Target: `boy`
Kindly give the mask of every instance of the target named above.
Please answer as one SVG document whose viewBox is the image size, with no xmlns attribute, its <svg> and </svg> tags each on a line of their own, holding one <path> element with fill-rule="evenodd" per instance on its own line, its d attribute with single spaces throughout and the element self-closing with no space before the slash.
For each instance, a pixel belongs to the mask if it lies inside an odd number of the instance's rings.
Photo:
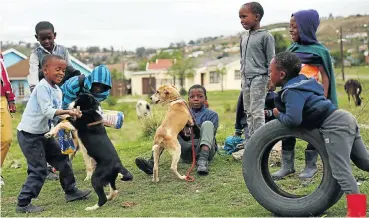
<svg viewBox="0 0 369 218">
<path fill-rule="evenodd" d="M 324 97 L 324 88 L 313 78 L 309 79 L 303 74 L 299 75 L 301 68 L 301 61 L 294 53 L 288 52 L 283 52 L 276 55 L 271 62 L 271 81 L 277 87 L 282 87 L 275 99 L 276 108 L 273 109 L 273 113 L 276 118 L 285 125 L 294 126 L 298 126 L 309 129 L 319 128 L 325 143 L 325 147 L 329 158 L 329 164 L 331 168 L 333 176 L 347 195 L 348 212 L 347 216 L 366 216 L 366 204 L 365 195 L 359 194 L 359 190 L 350 165 L 350 157 L 357 167 L 365 171 L 369 171 L 369 155 L 363 142 L 360 133 L 357 121 L 353 115 L 346 111 L 337 109 L 337 107 Z M 360 211 L 354 210 L 350 211 L 351 207 L 360 207 L 363 206 L 364 210 Z"/>
<path fill-rule="evenodd" d="M 81 73 L 73 68 L 70 56 L 67 48 L 61 45 L 56 44 L 54 41 L 56 37 L 56 32 L 54 32 L 54 26 L 50 22 L 46 21 L 41 21 L 35 26 L 35 30 L 36 34 L 35 36 L 36 40 L 40 43 L 40 46 L 33 50 L 30 56 L 30 68 L 29 72 L 28 81 L 31 91 L 31 92 L 37 83 L 43 78 L 42 65 L 42 60 L 45 55 L 50 54 L 55 54 L 61 56 L 65 60 L 67 64 L 67 68 L 63 79 L 59 85 L 60 86 L 67 80 L 71 77 L 76 75 L 80 75 Z"/>
<path fill-rule="evenodd" d="M 76 100 L 80 92 L 81 93 L 89 93 L 93 95 L 99 102 L 104 101 L 109 95 L 111 87 L 112 89 L 111 73 L 105 65 L 100 65 L 95 67 L 89 75 L 85 76 L 83 75 L 79 76 L 75 76 L 66 81 L 61 87 L 63 94 L 63 99 L 62 108 L 67 109 L 70 103 Z"/>
<path fill-rule="evenodd" d="M 275 53 L 274 37 L 264 29 L 260 29 L 260 22 L 264 14 L 262 6 L 256 2 L 251 2 L 243 5 L 239 11 L 239 15 L 242 26 L 249 32 L 241 40 L 241 65 L 242 87 L 244 106 L 245 112 L 247 116 L 247 121 L 250 138 L 254 132 L 265 123 L 264 109 L 265 99 L 267 91 L 269 66 L 270 61 Z"/>
<path fill-rule="evenodd" d="M 15 96 L 12 90 L 11 84 L 9 80 L 4 61 L 2 54 L 0 52 L 0 60 L 1 82 L 1 105 L 0 110 L 1 140 L 1 163 L 0 167 L 2 168 L 5 158 L 9 150 L 12 140 L 12 127 L 11 114 L 16 112 L 15 100 Z M 5 185 L 2 175 L 0 178 L 0 186 Z"/>
<path fill-rule="evenodd" d="M 16 212 L 24 213 L 29 212 L 40 212 L 44 209 L 40 207 L 32 205 L 31 200 L 39 195 L 47 175 L 47 161 L 60 172 L 60 183 L 65 193 L 65 198 L 67 202 L 83 199 L 90 194 L 91 190 L 83 191 L 77 189 L 70 161 L 67 155 L 63 155 L 57 142 L 54 138 L 45 139 L 44 134 L 50 130 L 52 122 L 56 116 L 67 114 L 71 116 L 81 116 L 81 113 L 78 113 L 73 110 L 61 110 L 62 93 L 60 89 L 56 84 L 60 83 L 63 79 L 65 70 L 67 65 L 61 56 L 53 55 L 46 55 L 43 60 L 42 68 L 45 76 L 36 86 L 31 94 L 30 98 L 23 113 L 21 121 L 17 128 L 17 136 L 20 147 L 27 161 L 28 168 L 27 172 L 28 176 L 18 197 Z"/>
<path fill-rule="evenodd" d="M 195 119 L 196 124 L 194 128 L 195 140 L 194 140 L 196 155 L 197 153 L 197 173 L 200 175 L 208 175 L 208 163 L 215 155 L 217 147 L 215 136 L 219 125 L 219 118 L 217 113 L 207 108 L 206 105 L 207 100 L 206 89 L 200 85 L 193 85 L 189 90 L 188 103 L 191 108 L 191 112 Z M 187 162 L 192 162 L 192 142 L 191 137 L 186 136 L 182 131 L 178 136 L 178 140 L 181 146 L 181 159 Z M 136 158 L 136 166 L 150 176 L 153 172 L 153 156 L 148 160 L 140 157 Z"/>
<path fill-rule="evenodd" d="M 33 50 L 30 56 L 30 66 L 28 78 L 28 83 L 32 92 L 37 83 L 41 80 L 44 76 L 42 69 L 42 60 L 46 54 L 55 54 L 61 56 L 65 60 L 68 65 L 62 82 L 58 84 L 60 86 L 69 78 L 76 75 L 80 75 L 80 72 L 72 67 L 72 64 L 68 50 L 64 46 L 56 44 L 54 41 L 56 37 L 56 32 L 54 32 L 54 26 L 50 22 L 46 21 L 41 21 L 35 26 L 35 30 L 36 34 L 35 36 L 36 40 L 40 43 L 40 46 Z M 58 178 L 51 166 L 48 163 L 48 174 L 47 179 L 53 180 L 57 180 Z"/>
<path fill-rule="evenodd" d="M 324 96 L 330 100 L 336 106 L 338 106 L 336 91 L 334 74 L 329 50 L 319 43 L 316 37 L 316 32 L 320 23 L 318 11 L 314 10 L 302 10 L 292 14 L 290 21 L 290 33 L 291 37 L 294 42 L 287 50 L 296 54 L 300 59 L 302 63 L 302 68 L 300 73 L 309 78 L 315 78 L 318 82 L 320 73 L 322 80 L 322 84 L 324 88 Z M 295 143 L 290 144 L 286 144 L 282 146 L 282 166 L 280 170 L 272 174 L 272 177 L 277 179 L 282 178 L 290 174 L 295 172 L 294 165 L 294 153 Z M 302 179 L 312 178 L 317 171 L 317 162 L 318 154 L 313 146 L 308 145 L 305 151 L 305 167 L 299 176 Z"/>
</svg>

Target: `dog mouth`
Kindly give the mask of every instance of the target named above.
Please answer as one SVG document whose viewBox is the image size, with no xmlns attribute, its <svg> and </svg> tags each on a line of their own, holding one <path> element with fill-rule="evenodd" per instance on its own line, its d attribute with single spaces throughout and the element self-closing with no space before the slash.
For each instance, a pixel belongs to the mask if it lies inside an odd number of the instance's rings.
<svg viewBox="0 0 369 218">
<path fill-rule="evenodd" d="M 157 104 L 161 101 L 159 100 L 158 100 L 154 102 L 156 103 L 154 104 Z"/>
</svg>

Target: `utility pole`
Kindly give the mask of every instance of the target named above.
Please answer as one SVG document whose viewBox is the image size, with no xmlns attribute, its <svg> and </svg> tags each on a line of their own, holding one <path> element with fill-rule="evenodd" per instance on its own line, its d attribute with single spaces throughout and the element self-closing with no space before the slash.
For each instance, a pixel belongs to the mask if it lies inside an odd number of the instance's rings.
<svg viewBox="0 0 369 218">
<path fill-rule="evenodd" d="M 341 60 L 341 65 L 342 69 L 341 67 L 342 73 L 342 80 L 345 81 L 344 66 L 344 61 L 343 46 L 342 31 L 342 25 L 340 28 L 340 44 Z"/>
</svg>

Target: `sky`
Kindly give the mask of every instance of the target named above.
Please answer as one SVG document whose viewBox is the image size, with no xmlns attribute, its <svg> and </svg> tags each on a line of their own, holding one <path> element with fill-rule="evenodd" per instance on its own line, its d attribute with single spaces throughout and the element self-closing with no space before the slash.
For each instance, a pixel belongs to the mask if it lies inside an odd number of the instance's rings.
<svg viewBox="0 0 369 218">
<path fill-rule="evenodd" d="M 238 15 L 239 7 L 248 1 L 242 0 L 58 0 L 1 0 L 0 5 L 1 10 L 0 17 L 0 40 L 17 42 L 21 40 L 32 43 L 36 42 L 34 28 L 39 21 L 50 21 L 54 26 L 57 33 L 56 42 L 69 47 L 76 45 L 80 47 L 97 46 L 110 48 L 110 46 L 120 50 L 134 50 L 140 46 L 153 48 L 166 47 L 172 42 L 195 40 L 201 37 L 231 35 L 243 31 Z M 258 0 L 265 10 L 261 25 L 283 22 L 288 22 L 292 13 L 304 9 L 316 9 L 322 17 L 326 17 L 331 13 L 335 16 L 346 16 L 356 14 L 369 14 L 369 0 Z"/>
</svg>

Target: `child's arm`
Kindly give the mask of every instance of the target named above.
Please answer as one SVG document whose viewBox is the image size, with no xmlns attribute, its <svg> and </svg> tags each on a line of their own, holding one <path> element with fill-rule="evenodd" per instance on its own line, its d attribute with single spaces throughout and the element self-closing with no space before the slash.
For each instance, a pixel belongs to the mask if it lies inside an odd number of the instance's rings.
<svg viewBox="0 0 369 218">
<path fill-rule="evenodd" d="M 29 74 L 27 78 L 28 79 L 28 83 L 31 91 L 32 92 L 34 88 L 39 81 L 39 59 L 36 53 L 34 52 L 32 52 L 30 56 L 29 64 L 30 66 L 29 70 Z"/>
<path fill-rule="evenodd" d="M 330 83 L 328 75 L 325 70 L 323 66 L 319 66 L 319 70 L 321 74 L 322 80 L 322 84 L 324 88 L 324 95 L 327 99 L 328 97 L 329 85 Z"/>
<path fill-rule="evenodd" d="M 65 82 L 61 87 L 62 93 L 63 91 L 62 108 L 64 109 L 68 108 L 69 104 L 72 102 L 76 100 L 78 92 L 80 91 L 80 87 L 78 81 L 78 76 L 74 77 L 73 77 Z"/>
<path fill-rule="evenodd" d="M 264 39 L 264 49 L 267 61 L 268 74 L 268 76 L 270 72 L 269 68 L 271 67 L 269 65 L 275 54 L 275 41 L 273 36 L 269 33 L 268 34 Z"/>
<path fill-rule="evenodd" d="M 283 102 L 285 102 L 286 112 L 287 113 L 284 113 L 280 112 L 276 113 L 275 108 L 273 111 L 276 118 L 281 122 L 287 125 L 292 126 L 297 126 L 301 124 L 302 120 L 302 116 L 303 108 L 305 103 L 305 99 L 303 95 L 296 91 L 286 90 L 284 94 L 284 97 Z"/>
</svg>

